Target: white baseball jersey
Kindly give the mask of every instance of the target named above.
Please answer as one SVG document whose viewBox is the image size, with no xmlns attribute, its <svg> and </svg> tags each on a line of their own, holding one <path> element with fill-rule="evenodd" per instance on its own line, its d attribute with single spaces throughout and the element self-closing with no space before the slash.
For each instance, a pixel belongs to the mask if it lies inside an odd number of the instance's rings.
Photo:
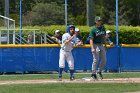
<svg viewBox="0 0 140 93">
<path fill-rule="evenodd" d="M 76 37 L 74 37 L 70 42 L 66 43 L 64 43 L 65 41 L 70 39 L 72 37 L 69 33 L 65 33 L 64 35 L 63 33 L 62 39 L 62 43 L 60 51 L 59 67 L 62 68 L 66 67 L 65 66 L 65 59 L 67 61 L 70 69 L 73 70 L 74 68 L 74 61 L 71 51 L 72 50 L 75 43 L 80 42 L 77 40 L 80 40 Z"/>
<path fill-rule="evenodd" d="M 66 51 L 71 51 L 73 48 L 74 44 L 78 43 L 80 41 L 79 38 L 75 37 L 68 43 L 65 44 L 64 42 L 67 40 L 68 40 L 72 37 L 71 36 L 69 33 L 65 33 L 64 35 L 63 33 L 62 39 L 62 43 L 61 48 Z"/>
</svg>

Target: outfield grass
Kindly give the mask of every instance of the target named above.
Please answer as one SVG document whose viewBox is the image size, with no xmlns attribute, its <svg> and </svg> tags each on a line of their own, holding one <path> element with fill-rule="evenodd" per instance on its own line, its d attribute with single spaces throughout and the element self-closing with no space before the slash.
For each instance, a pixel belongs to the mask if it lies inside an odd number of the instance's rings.
<svg viewBox="0 0 140 93">
<path fill-rule="evenodd" d="M 63 84 L 58 83 L 60 84 L 28 84 L 24 85 L 26 84 L 18 85 L 0 85 L 0 93 L 123 93 L 133 91 L 140 91 L 140 84 L 136 84 L 132 83 L 134 84 L 126 83 L 120 84 L 116 83 L 118 84 L 106 83 L 94 83 L 90 84 L 92 83 L 79 84 L 73 83 L 75 84 L 70 84 L 66 83 L 68 84 L 62 83 Z"/>
<path fill-rule="evenodd" d="M 58 78 L 58 74 L 19 74 L 15 75 L 0 75 L 0 80 L 28 80 L 33 79 L 31 80 L 42 79 L 57 79 Z M 131 78 L 129 77 L 133 78 L 136 77 L 140 77 L 140 73 L 138 72 L 125 72 L 121 73 L 103 73 L 103 75 L 105 79 L 116 78 Z M 80 73 L 76 73 L 75 75 L 76 79 L 77 79 L 85 77 L 90 77 L 90 73 L 86 73 L 82 74 Z M 63 76 L 63 78 L 69 79 L 69 73 L 64 73 Z"/>
<path fill-rule="evenodd" d="M 24 84 L 0 85 L 0 93 L 123 93 L 133 91 L 140 91 L 140 83 L 81 83 L 83 84 L 75 83 L 56 83 L 54 84 Z M 57 79 L 58 75 L 56 74 L 25 74 L 21 75 L 1 75 L 0 77 L 0 81 L 5 80 L 27 80 L 44 79 Z M 140 73 L 128 73 L 124 72 L 126 73 L 103 73 L 105 79 L 106 78 L 125 78 L 140 77 Z M 83 74 L 79 74 L 79 73 L 75 75 L 77 79 L 85 77 L 90 77 L 90 73 Z M 65 74 L 64 73 L 63 78 L 69 78 L 69 74 Z"/>
</svg>

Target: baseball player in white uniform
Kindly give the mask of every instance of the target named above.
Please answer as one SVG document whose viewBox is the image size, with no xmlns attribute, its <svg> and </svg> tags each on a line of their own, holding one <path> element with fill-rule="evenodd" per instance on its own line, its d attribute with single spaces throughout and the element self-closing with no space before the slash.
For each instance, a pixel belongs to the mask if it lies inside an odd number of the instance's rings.
<svg viewBox="0 0 140 93">
<path fill-rule="evenodd" d="M 73 25 L 69 25 L 67 28 L 67 33 L 64 33 L 62 37 L 62 43 L 60 51 L 59 60 L 59 81 L 63 80 L 62 79 L 62 74 L 63 70 L 65 67 L 65 59 L 67 62 L 69 67 L 70 75 L 70 80 L 74 80 L 75 79 L 74 76 L 74 60 L 72 54 L 72 52 L 71 52 L 75 43 L 77 45 L 82 45 L 82 43 L 77 37 L 77 36 L 79 33 L 79 32 L 77 29 L 75 33 L 75 26 Z"/>
</svg>

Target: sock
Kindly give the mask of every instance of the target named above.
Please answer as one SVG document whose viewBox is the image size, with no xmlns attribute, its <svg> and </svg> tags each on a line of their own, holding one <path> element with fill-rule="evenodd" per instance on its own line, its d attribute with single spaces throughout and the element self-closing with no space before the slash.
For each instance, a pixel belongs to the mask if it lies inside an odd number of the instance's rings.
<svg viewBox="0 0 140 93">
<path fill-rule="evenodd" d="M 62 74 L 63 68 L 59 68 L 59 77 L 62 77 Z"/>
<path fill-rule="evenodd" d="M 70 70 L 70 77 L 73 77 L 74 75 L 74 70 Z"/>
</svg>

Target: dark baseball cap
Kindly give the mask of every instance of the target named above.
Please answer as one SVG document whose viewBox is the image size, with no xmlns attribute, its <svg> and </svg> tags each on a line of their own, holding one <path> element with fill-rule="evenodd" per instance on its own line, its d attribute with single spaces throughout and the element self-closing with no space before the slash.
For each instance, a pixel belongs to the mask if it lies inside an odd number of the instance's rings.
<svg viewBox="0 0 140 93">
<path fill-rule="evenodd" d="M 95 22 L 100 21 L 102 20 L 100 16 L 96 16 L 95 18 Z"/>
<path fill-rule="evenodd" d="M 70 32 L 70 28 L 74 28 L 75 31 L 75 26 L 74 25 L 70 25 L 68 26 L 66 31 L 69 33 Z"/>
</svg>

